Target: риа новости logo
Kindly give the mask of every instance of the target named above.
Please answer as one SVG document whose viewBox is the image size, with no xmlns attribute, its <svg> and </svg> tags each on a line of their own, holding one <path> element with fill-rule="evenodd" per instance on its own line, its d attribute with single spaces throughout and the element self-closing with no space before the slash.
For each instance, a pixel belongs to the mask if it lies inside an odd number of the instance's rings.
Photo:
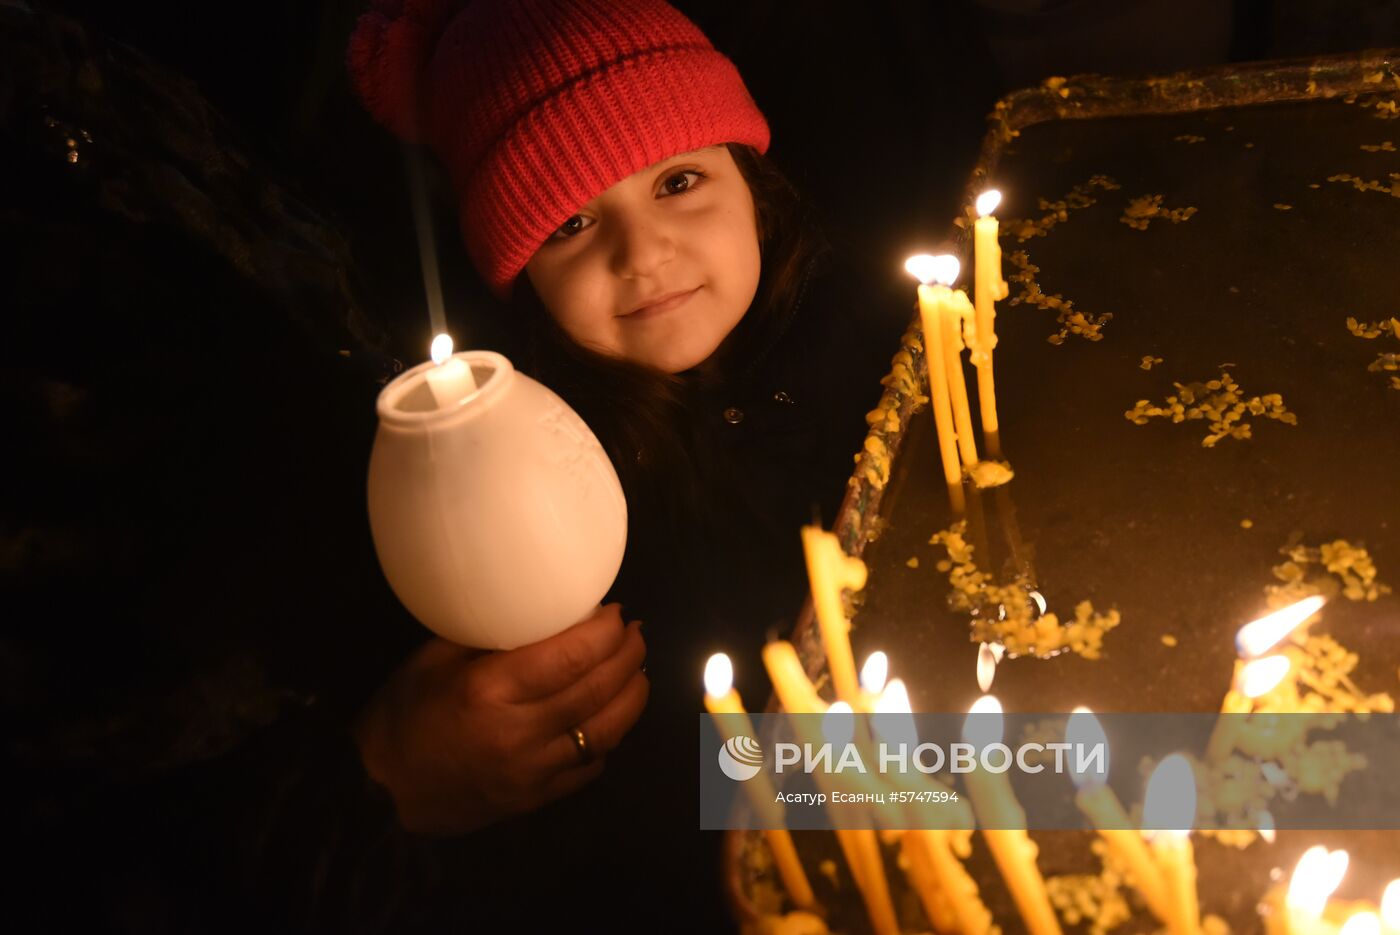
<svg viewBox="0 0 1400 935">
<path fill-rule="evenodd" d="M 761 769 L 763 761 L 763 753 L 760 744 L 753 738 L 740 735 L 730 739 L 720 749 L 718 755 L 719 766 L 728 778 L 738 781 L 745 781 L 753 778 Z"/>
</svg>

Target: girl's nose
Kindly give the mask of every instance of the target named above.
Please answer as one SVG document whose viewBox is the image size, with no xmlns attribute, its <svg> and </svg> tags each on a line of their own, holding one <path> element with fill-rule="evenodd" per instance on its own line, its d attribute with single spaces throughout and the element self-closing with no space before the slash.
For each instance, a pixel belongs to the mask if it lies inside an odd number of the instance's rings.
<svg viewBox="0 0 1400 935">
<path fill-rule="evenodd" d="M 623 279 L 640 279 L 652 276 L 667 264 L 675 255 L 675 244 L 672 233 L 664 224 L 644 221 L 635 221 L 616 225 L 614 229 L 615 237 L 612 262 L 614 272 Z"/>
</svg>

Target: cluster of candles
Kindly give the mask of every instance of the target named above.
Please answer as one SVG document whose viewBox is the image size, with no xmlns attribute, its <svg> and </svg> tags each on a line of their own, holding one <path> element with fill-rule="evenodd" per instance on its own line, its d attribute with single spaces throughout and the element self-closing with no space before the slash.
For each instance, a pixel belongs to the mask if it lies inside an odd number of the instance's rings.
<svg viewBox="0 0 1400 935">
<path fill-rule="evenodd" d="M 1392 880 L 1383 891 L 1378 913 L 1372 904 L 1361 903 L 1335 911 L 1329 900 L 1342 881 L 1349 864 L 1349 854 L 1343 850 L 1330 851 L 1318 844 L 1307 850 L 1300 858 L 1285 896 L 1283 910 L 1270 917 L 1267 928 L 1269 935 L 1397 935 L 1400 931 L 1400 879 Z"/>
<path fill-rule="evenodd" d="M 1026 817 L 1005 774 L 975 769 L 964 777 L 970 804 L 946 800 L 946 829 L 888 830 L 899 839 L 907 875 L 937 931 L 987 935 L 994 921 L 956 849 L 952 829 L 982 826 L 981 835 L 1030 935 L 1059 935 L 1061 929 L 1037 864 L 1038 848 L 1026 831 Z M 856 740 L 854 712 L 882 714 L 881 738 L 887 743 L 918 743 L 907 686 L 899 679 L 888 679 L 889 661 L 882 651 L 870 655 L 857 676 L 841 591 L 864 587 L 867 569 L 859 559 L 844 554 L 835 535 L 811 525 L 802 531 L 814 609 L 837 701 L 826 703 L 808 678 L 793 644 L 785 641 L 769 642 L 762 657 L 782 708 L 790 714 L 821 714 L 821 736 L 798 736 L 803 744 L 840 746 Z M 1107 770 L 1073 773 L 1077 804 L 1128 873 L 1144 904 L 1172 935 L 1200 935 L 1202 929 L 1190 832 L 1196 816 L 1196 780 L 1190 760 L 1179 753 L 1163 758 L 1147 782 L 1143 824 L 1157 832 L 1135 831 L 1120 801 L 1106 783 Z M 1339 926 L 1323 915 L 1345 868 L 1346 853 L 1313 848 L 1303 856 L 1293 877 L 1280 923 L 1271 922 L 1270 935 L 1400 935 L 1400 879 L 1388 886 L 1379 912 L 1363 908 Z M 1241 628 L 1236 641 L 1245 657 L 1222 710 L 1234 714 L 1252 710 L 1239 700 L 1266 695 L 1289 673 L 1266 655 L 1318 611 L 1324 599 L 1313 596 Z M 879 935 L 900 932 L 874 829 L 839 829 L 834 832 L 873 929 Z M 815 907 L 815 898 L 766 776 L 746 785 L 789 898 L 801 910 Z M 726 655 L 716 654 L 705 667 L 705 707 L 713 714 L 746 715 L 732 685 L 732 664 Z M 1001 705 L 993 695 L 983 694 L 970 709 L 963 739 L 980 747 L 1002 741 L 1000 721 Z M 921 773 L 855 777 L 861 792 L 882 792 L 881 783 L 897 783 L 899 791 L 950 793 L 938 779 Z M 1101 725 L 1087 708 L 1077 708 L 1067 721 L 1067 742 L 1108 747 Z M 1261 835 L 1272 842 L 1272 828 L 1262 828 Z M 753 737 L 747 720 L 737 723 Z"/>
<path fill-rule="evenodd" d="M 1002 198 L 997 190 L 986 191 L 976 200 L 977 219 L 974 224 L 974 301 L 970 302 L 964 290 L 951 288 L 961 272 L 958 259 L 950 255 L 910 257 L 905 264 L 906 271 L 919 280 L 918 295 L 928 381 L 945 479 L 951 491 L 960 490 L 963 474 L 979 462 L 962 362 L 962 352 L 965 346 L 976 369 L 980 413 L 984 439 L 989 450 L 996 451 L 999 427 L 994 386 L 993 351 L 997 343 L 994 324 L 995 302 L 1008 296 L 1008 285 L 1002 277 L 1002 260 L 998 237 L 998 223 L 993 213 Z"/>
</svg>

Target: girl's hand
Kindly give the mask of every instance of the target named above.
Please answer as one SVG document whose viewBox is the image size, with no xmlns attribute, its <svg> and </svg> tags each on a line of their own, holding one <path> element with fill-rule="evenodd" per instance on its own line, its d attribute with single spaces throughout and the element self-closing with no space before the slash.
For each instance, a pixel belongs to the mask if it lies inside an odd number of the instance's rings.
<svg viewBox="0 0 1400 935">
<path fill-rule="evenodd" d="M 434 638 L 401 665 L 362 712 L 354 733 L 368 774 L 390 792 L 404 828 L 418 833 L 459 834 L 511 815 L 532 810 L 576 790 L 603 771 L 603 756 L 615 747 L 639 717 L 648 697 L 649 683 L 641 668 L 646 653 L 638 621 L 624 626 L 618 605 L 610 605 L 554 637 L 510 651 L 483 653 Z M 586 736 L 589 758 L 582 756 L 571 731 L 578 727 Z"/>
</svg>

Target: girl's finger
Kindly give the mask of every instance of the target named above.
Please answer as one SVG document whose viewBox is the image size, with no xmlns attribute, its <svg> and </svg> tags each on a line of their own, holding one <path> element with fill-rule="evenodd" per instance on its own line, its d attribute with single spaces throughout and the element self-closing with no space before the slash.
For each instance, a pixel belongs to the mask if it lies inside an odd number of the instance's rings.
<svg viewBox="0 0 1400 935">
<path fill-rule="evenodd" d="M 616 695 L 600 710 L 576 725 L 585 735 L 589 757 L 600 758 L 615 749 L 636 722 L 644 709 L 649 695 L 649 681 L 643 672 L 634 671 L 630 679 Z M 541 752 L 541 760 L 547 767 L 563 771 L 582 762 L 581 755 L 570 728 L 561 729 L 555 738 L 550 740 Z"/>
<path fill-rule="evenodd" d="M 646 657 L 646 647 L 640 631 L 640 624 L 634 622 L 626 628 L 625 636 L 615 653 L 603 660 L 582 678 L 562 691 L 538 703 L 545 723 L 554 731 L 564 731 L 583 722 L 607 705 L 639 670 Z"/>
<path fill-rule="evenodd" d="M 649 696 L 649 678 L 640 671 L 635 671 L 623 689 L 602 709 L 586 720 L 581 727 L 602 755 L 615 749 L 641 716 Z"/>
<path fill-rule="evenodd" d="M 516 703 L 532 701 L 552 696 L 580 680 L 604 660 L 615 654 L 626 636 L 619 605 L 611 604 L 598 610 L 589 618 L 550 638 L 512 650 L 495 653 L 476 661 L 473 678 L 482 678 L 502 700 Z"/>
</svg>

